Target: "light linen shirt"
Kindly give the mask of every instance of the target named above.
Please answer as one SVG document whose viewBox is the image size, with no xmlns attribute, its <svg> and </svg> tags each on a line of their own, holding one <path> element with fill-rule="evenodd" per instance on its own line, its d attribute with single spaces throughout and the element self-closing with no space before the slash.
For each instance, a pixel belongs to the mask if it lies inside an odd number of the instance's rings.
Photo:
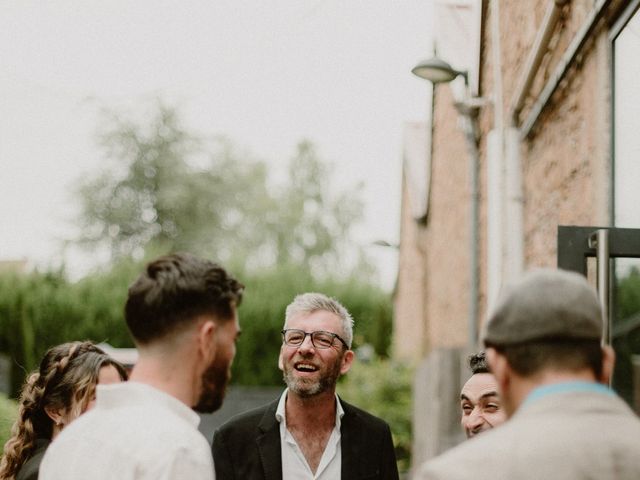
<svg viewBox="0 0 640 480">
<path fill-rule="evenodd" d="M 344 411 L 336 394 L 336 416 L 335 425 L 324 451 L 315 476 L 311 470 L 307 461 L 293 436 L 288 430 L 286 424 L 285 404 L 288 389 L 285 389 L 280 399 L 276 412 L 276 418 L 280 424 L 281 450 L 283 480 L 335 480 L 341 478 L 341 435 L 340 431 L 341 419 L 344 415 Z"/>
<path fill-rule="evenodd" d="M 39 480 L 83 480 L 89 478 L 96 480 L 175 480 L 181 479 L 211 480 L 215 478 L 211 451 L 207 441 L 197 429 L 199 418 L 197 414 L 177 399 L 148 385 L 129 381 L 122 383 L 97 387 L 97 399 L 95 407 L 66 427 L 48 448 L 40 468 Z"/>
</svg>

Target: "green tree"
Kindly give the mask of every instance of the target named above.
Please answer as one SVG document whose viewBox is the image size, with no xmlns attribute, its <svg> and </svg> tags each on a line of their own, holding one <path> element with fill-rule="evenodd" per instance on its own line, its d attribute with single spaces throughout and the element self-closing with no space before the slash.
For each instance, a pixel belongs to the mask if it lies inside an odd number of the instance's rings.
<svg viewBox="0 0 640 480">
<path fill-rule="evenodd" d="M 107 247 L 113 259 L 134 255 L 139 259 L 151 244 L 166 250 L 186 250 L 236 264 L 255 268 L 284 263 L 304 264 L 318 272 L 325 272 L 338 265 L 348 250 L 355 259 L 358 254 L 347 240 L 352 227 L 362 218 L 363 207 L 357 186 L 335 194 L 331 189 L 331 173 L 310 141 L 300 142 L 289 164 L 287 177 L 283 183 L 270 188 L 269 170 L 265 164 L 240 151 L 224 138 L 205 139 L 188 132 L 183 126 L 175 109 L 159 104 L 148 124 L 136 122 L 125 116 L 109 113 L 99 135 L 100 145 L 105 157 L 105 166 L 98 174 L 83 181 L 78 189 L 81 211 L 79 218 L 79 243 L 91 248 Z"/>
<path fill-rule="evenodd" d="M 349 249 L 346 243 L 352 226 L 362 218 L 363 204 L 356 195 L 359 187 L 351 192 L 345 192 L 333 197 L 330 191 L 330 174 L 328 166 L 320 160 L 315 146 L 307 140 L 298 143 L 296 153 L 289 163 L 287 188 L 281 189 L 276 201 L 280 208 L 276 209 L 265 229 L 273 238 L 271 242 L 275 248 L 275 256 L 277 264 L 288 263 L 310 264 L 312 268 L 320 269 L 324 266 L 336 267 L 339 263 L 340 257 L 339 252 Z"/>
</svg>

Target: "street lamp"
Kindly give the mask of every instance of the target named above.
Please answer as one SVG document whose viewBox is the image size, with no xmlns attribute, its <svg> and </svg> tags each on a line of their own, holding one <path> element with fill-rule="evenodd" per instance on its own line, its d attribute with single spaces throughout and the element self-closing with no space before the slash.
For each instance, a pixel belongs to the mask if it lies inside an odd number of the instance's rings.
<svg viewBox="0 0 640 480">
<path fill-rule="evenodd" d="M 465 81 L 465 85 L 468 85 L 468 72 L 455 70 L 450 64 L 436 56 L 434 56 L 418 63 L 411 71 L 414 75 L 429 81 L 435 84 L 444 83 L 448 83 L 455 79 L 457 76 L 462 75 Z"/>
<path fill-rule="evenodd" d="M 470 97 L 468 79 L 468 72 L 456 70 L 447 62 L 436 56 L 434 56 L 417 64 L 412 70 L 413 74 L 434 84 L 434 91 L 437 84 L 450 82 L 459 76 L 464 77 L 465 88 L 463 101 L 454 103 L 455 108 L 464 121 L 464 129 L 469 151 L 469 164 L 472 194 L 472 205 L 470 223 L 470 242 L 469 246 L 470 258 L 470 297 L 468 313 L 468 342 L 471 349 L 477 348 L 478 333 L 477 316 L 478 307 L 479 261 L 478 248 L 479 244 L 479 159 L 477 129 L 477 118 L 479 107 L 484 104 L 484 99 Z"/>
</svg>

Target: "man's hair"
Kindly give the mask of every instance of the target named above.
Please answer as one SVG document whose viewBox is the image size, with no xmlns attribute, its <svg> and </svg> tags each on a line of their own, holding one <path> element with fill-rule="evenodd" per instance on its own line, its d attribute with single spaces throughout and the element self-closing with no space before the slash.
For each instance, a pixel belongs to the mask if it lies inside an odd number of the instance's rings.
<svg viewBox="0 0 640 480">
<path fill-rule="evenodd" d="M 343 339 L 351 349 L 353 337 L 353 326 L 354 322 L 352 317 L 345 307 L 337 300 L 320 293 L 311 292 L 297 295 L 292 302 L 286 308 L 284 328 L 286 328 L 290 319 L 299 314 L 310 314 L 316 311 L 327 311 L 336 314 L 340 319 L 342 323 Z"/>
<path fill-rule="evenodd" d="M 174 331 L 183 328 L 201 315 L 212 315 L 215 322 L 225 322 L 232 319 L 234 310 L 241 302 L 244 286 L 229 274 L 220 266 L 210 261 L 185 253 L 178 253 L 160 257 L 147 265 L 145 270 L 130 287 L 125 309 L 125 319 L 131 333 L 138 344 L 146 344 L 164 337 Z"/>
<path fill-rule="evenodd" d="M 468 356 L 468 361 L 469 367 L 473 375 L 483 373 L 491 373 L 486 359 L 486 355 L 484 351 Z"/>
<path fill-rule="evenodd" d="M 591 339 L 586 340 L 568 339 L 548 339 L 544 340 L 504 346 L 498 346 L 492 345 L 498 352 L 505 356 L 508 363 L 513 370 L 522 377 L 530 377 L 544 370 L 566 371 L 575 372 L 587 369 L 591 370 L 596 378 L 600 378 L 602 371 L 603 352 L 600 341 Z"/>
</svg>

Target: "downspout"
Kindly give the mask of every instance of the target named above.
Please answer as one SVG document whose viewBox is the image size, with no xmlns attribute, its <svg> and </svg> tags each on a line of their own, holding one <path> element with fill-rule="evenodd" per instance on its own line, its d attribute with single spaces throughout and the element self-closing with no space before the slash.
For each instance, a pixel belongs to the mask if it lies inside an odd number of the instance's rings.
<svg viewBox="0 0 640 480">
<path fill-rule="evenodd" d="M 494 301 L 498 296 L 502 283 L 504 260 L 504 227 L 505 223 L 504 196 L 504 103 L 502 83 L 502 60 L 500 30 L 500 15 L 499 0 L 491 0 L 490 5 L 490 28 L 494 86 L 492 95 L 493 105 L 493 128 L 487 135 L 487 278 L 487 311 L 492 310 Z"/>
<path fill-rule="evenodd" d="M 479 189 L 479 158 L 477 128 L 477 109 L 471 109 L 471 111 L 461 112 L 465 121 L 465 136 L 467 141 L 469 153 L 469 170 L 471 178 L 471 197 L 470 242 L 469 246 L 470 250 L 470 297 L 468 317 L 469 345 L 470 351 L 475 351 L 478 346 L 478 311 L 479 279 L 479 204 L 480 200 Z"/>
</svg>

